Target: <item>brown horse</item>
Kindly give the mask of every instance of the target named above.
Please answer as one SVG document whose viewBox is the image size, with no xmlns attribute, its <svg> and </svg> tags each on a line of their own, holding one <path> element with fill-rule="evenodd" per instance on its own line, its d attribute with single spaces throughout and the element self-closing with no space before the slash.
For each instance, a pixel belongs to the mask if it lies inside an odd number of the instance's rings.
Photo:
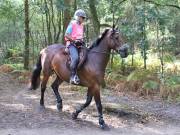
<svg viewBox="0 0 180 135">
<path fill-rule="evenodd" d="M 93 44 L 88 50 L 87 58 L 85 62 L 78 71 L 78 75 L 80 78 L 80 83 L 79 85 L 83 86 L 88 87 L 87 94 L 87 98 L 85 104 L 84 104 L 72 114 L 72 119 L 76 119 L 79 113 L 90 104 L 93 97 L 96 103 L 97 108 L 99 116 L 99 124 L 101 128 L 105 128 L 105 123 L 103 119 L 102 107 L 100 95 L 100 90 L 101 86 L 104 81 L 105 70 L 108 62 L 109 60 L 111 49 L 116 50 L 121 56 L 123 58 L 127 57 L 127 47 L 123 45 L 123 41 L 121 33 L 120 34 L 117 30 L 111 29 L 106 29 L 102 34 Z M 57 101 L 57 109 L 60 110 L 62 109 L 62 100 L 58 90 L 59 85 L 64 81 L 69 82 L 70 74 L 69 68 L 67 66 L 67 62 L 66 64 L 68 57 L 69 56 L 64 54 L 64 45 L 60 44 L 53 44 L 55 45 L 51 45 L 44 49 L 40 52 L 40 56 L 36 65 L 33 71 L 31 81 L 31 85 L 30 89 L 35 89 L 39 86 L 40 82 L 40 74 L 42 69 L 43 76 L 41 86 L 41 94 L 40 105 L 44 107 L 44 94 L 46 87 L 47 82 L 50 76 L 53 72 L 57 75 L 57 77 L 53 83 L 51 85 L 56 97 Z"/>
</svg>

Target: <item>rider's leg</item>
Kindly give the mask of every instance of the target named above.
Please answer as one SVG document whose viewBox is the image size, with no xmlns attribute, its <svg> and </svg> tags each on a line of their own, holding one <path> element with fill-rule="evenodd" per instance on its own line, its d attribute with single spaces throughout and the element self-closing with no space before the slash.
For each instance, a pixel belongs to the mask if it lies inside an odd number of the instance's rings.
<svg viewBox="0 0 180 135">
<path fill-rule="evenodd" d="M 79 79 L 77 75 L 77 69 L 79 57 L 78 56 L 78 50 L 74 45 L 70 45 L 69 48 L 69 49 L 71 60 L 70 68 L 71 72 L 70 83 L 73 83 L 78 84 L 79 83 Z"/>
</svg>

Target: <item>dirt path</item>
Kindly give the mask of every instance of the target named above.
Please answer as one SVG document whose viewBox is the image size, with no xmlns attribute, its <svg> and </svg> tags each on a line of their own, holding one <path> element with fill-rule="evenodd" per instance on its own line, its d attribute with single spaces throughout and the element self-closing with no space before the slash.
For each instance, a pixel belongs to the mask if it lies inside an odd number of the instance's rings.
<svg viewBox="0 0 180 135">
<path fill-rule="evenodd" d="M 83 135 L 81 134 L 92 135 L 96 134 L 103 135 L 110 135 L 108 134 L 117 135 L 176 135 L 180 135 L 180 105 L 171 105 L 164 103 L 160 101 L 150 101 L 141 99 L 137 99 L 129 96 L 116 96 L 111 94 L 113 93 L 109 90 L 103 90 L 102 95 L 102 101 L 104 105 L 104 119 L 111 129 L 108 131 L 102 131 L 98 126 L 98 121 L 96 108 L 94 102 L 85 110 L 79 115 L 78 120 L 75 121 L 71 119 L 71 113 L 75 110 L 73 109 L 83 103 L 86 95 L 84 89 L 77 91 L 71 90 L 71 87 L 66 84 L 62 85 L 60 91 L 63 99 L 63 103 L 64 107 L 62 112 L 57 112 L 55 104 L 56 104 L 54 95 L 50 87 L 48 87 L 45 96 L 45 100 L 46 110 L 40 110 L 39 107 L 40 90 L 32 91 L 26 91 L 26 85 L 20 84 L 9 75 L 5 74 L 0 74 L 0 135 L 41 135 L 39 134 L 48 135 Z M 113 106 L 115 106 L 116 110 L 112 110 Z"/>
</svg>

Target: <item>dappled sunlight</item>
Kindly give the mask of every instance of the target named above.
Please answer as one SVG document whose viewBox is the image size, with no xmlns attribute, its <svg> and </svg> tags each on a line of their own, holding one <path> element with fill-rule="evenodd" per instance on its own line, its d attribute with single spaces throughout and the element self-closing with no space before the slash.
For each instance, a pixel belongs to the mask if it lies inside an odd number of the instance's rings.
<svg viewBox="0 0 180 135">
<path fill-rule="evenodd" d="M 29 99 L 39 99 L 39 96 L 37 95 L 28 94 L 24 94 L 24 98 Z"/>
<path fill-rule="evenodd" d="M 165 70 L 171 73 L 171 72 L 179 74 L 177 73 L 180 73 L 180 61 L 176 61 L 174 62 L 165 64 Z"/>
<path fill-rule="evenodd" d="M 180 135 L 180 11 L 180 0 L 0 0 L 0 107 L 0 135 L 90 135 Z M 108 131 L 100 130 L 107 124 L 109 127 Z"/>
<path fill-rule="evenodd" d="M 68 130 L 75 127 L 82 128 L 89 128 L 95 130 L 99 130 L 98 123 L 98 114 L 97 110 L 96 105 L 93 99 L 89 107 L 83 110 L 79 115 L 77 120 L 73 121 L 71 118 L 73 112 L 83 104 L 85 103 L 86 99 L 86 94 L 82 93 L 80 88 L 80 91 L 72 91 L 72 89 L 59 91 L 62 96 L 63 102 L 63 110 L 59 112 L 56 106 L 56 99 L 53 92 L 49 90 L 50 88 L 46 91 L 45 102 L 45 109 L 40 108 L 39 103 L 40 95 L 40 91 L 24 91 L 24 89 L 20 90 L 22 91 L 17 90 L 17 92 L 12 93 L 13 98 L 11 99 L 8 98 L 0 103 L 2 110 L 0 114 L 0 122 L 1 122 L 0 126 L 9 127 L 9 123 L 11 124 L 10 127 L 17 128 L 26 127 L 33 127 L 41 128 L 43 127 L 48 128 L 53 127 L 62 129 L 62 127 Z M 167 123 L 159 123 L 161 122 L 156 123 L 151 121 L 147 123 L 141 123 L 141 115 L 137 115 L 136 111 L 128 105 L 124 103 L 130 101 L 125 98 L 127 100 L 122 99 L 122 97 L 113 95 L 113 93 L 108 93 L 102 90 L 102 93 L 101 93 L 104 116 L 104 120 L 111 130 L 109 133 L 112 131 L 116 131 L 127 134 L 132 133 L 140 135 L 146 133 L 157 135 L 162 135 L 167 130 L 162 127 Z M 117 108 L 121 112 L 119 113 L 107 112 L 107 105 L 111 108 Z M 131 110 L 131 113 L 127 112 Z M 9 103 L 7 102 L 12 101 Z M 170 131 L 167 132 L 171 133 Z M 118 100 L 115 99 L 118 98 Z"/>
<path fill-rule="evenodd" d="M 27 109 L 26 105 L 25 107 L 24 104 L 13 104 L 5 103 L 1 103 L 0 105 L 1 105 L 8 108 L 10 107 L 12 109 L 18 110 L 22 110 Z"/>
<path fill-rule="evenodd" d="M 74 105 L 78 104 L 76 105 L 80 104 L 84 104 L 86 100 L 84 99 L 77 99 L 79 100 L 73 99 L 74 100 L 71 99 L 67 99 L 69 100 L 65 102 L 72 104 L 70 105 Z M 93 99 L 90 105 L 95 105 L 95 101 Z"/>
<path fill-rule="evenodd" d="M 78 100 L 70 100 L 70 102 L 77 104 L 81 104 L 85 103 L 85 100 L 80 99 Z"/>
<path fill-rule="evenodd" d="M 71 109 L 73 107 L 69 105 L 63 105 L 63 111 L 66 111 Z"/>
<path fill-rule="evenodd" d="M 49 108 L 53 110 L 56 110 L 57 109 L 55 105 L 47 105 L 47 108 Z"/>
<path fill-rule="evenodd" d="M 65 96 L 70 97 L 76 94 L 77 93 L 66 91 L 66 92 L 62 94 Z"/>
<path fill-rule="evenodd" d="M 152 54 L 148 54 L 147 58 L 148 56 L 148 58 L 146 62 L 148 69 L 154 69 L 154 70 L 159 68 L 161 63 L 160 64 L 160 59 L 158 58 L 158 54 L 156 53 L 150 53 Z"/>
<path fill-rule="evenodd" d="M 158 128 L 160 129 L 153 127 L 154 128 L 150 127 L 147 127 L 143 126 L 143 127 L 139 129 L 139 128 L 133 130 L 139 131 L 137 132 L 144 133 L 146 131 L 148 133 L 150 133 L 154 135 L 158 134 L 159 135 L 165 135 L 165 132 L 167 134 L 171 133 L 169 134 L 172 134 L 171 130 L 169 131 L 162 131 L 161 127 Z"/>
</svg>

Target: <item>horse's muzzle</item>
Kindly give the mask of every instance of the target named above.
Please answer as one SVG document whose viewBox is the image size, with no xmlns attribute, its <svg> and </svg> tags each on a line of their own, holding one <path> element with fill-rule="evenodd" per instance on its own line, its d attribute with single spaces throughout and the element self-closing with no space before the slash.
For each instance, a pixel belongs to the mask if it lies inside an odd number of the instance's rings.
<svg viewBox="0 0 180 135">
<path fill-rule="evenodd" d="M 121 58 L 126 58 L 128 56 L 129 52 L 128 53 L 129 47 L 129 45 L 127 44 L 125 44 L 119 48 L 118 53 L 120 54 Z"/>
</svg>

